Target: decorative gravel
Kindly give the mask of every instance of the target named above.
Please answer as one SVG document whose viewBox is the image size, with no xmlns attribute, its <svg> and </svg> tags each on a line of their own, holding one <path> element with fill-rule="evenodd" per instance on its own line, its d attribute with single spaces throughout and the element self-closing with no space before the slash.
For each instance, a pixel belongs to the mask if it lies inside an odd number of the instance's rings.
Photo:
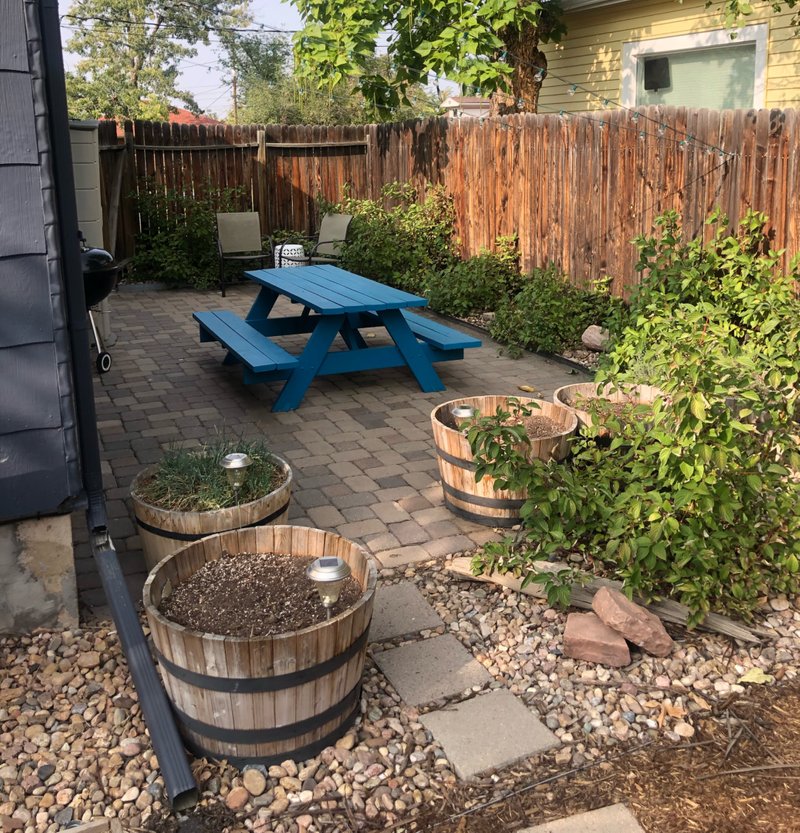
<svg viewBox="0 0 800 833">
<path fill-rule="evenodd" d="M 383 581 L 412 580 L 446 623 L 420 636 L 446 631 L 456 636 L 491 673 L 491 681 L 450 700 L 479 695 L 487 689 L 506 687 L 536 712 L 564 743 L 540 760 L 568 768 L 597 758 L 618 743 L 660 737 L 674 742 L 694 734 L 694 721 L 714 704 L 745 688 L 740 678 L 755 667 L 782 681 L 796 678 L 800 669 L 800 610 L 786 598 L 765 603 L 762 626 L 774 631 L 775 639 L 760 646 L 742 647 L 720 636 L 671 630 L 679 643 L 671 657 L 659 659 L 635 653 L 631 666 L 613 670 L 565 658 L 560 649 L 566 615 L 527 595 L 451 577 L 438 562 L 382 574 Z M 102 817 L 121 819 L 124 829 L 181 830 L 167 816 L 163 782 L 114 631 L 107 627 L 0 639 L 3 674 L 0 680 L 0 828 L 27 833 L 56 833 L 72 822 Z M 420 710 L 405 706 L 368 656 L 358 726 L 314 759 L 245 770 L 198 760 L 192 766 L 203 793 L 198 814 L 221 804 L 236 815 L 237 823 L 219 829 L 260 833 L 331 833 L 403 825 L 417 814 L 447 800 L 457 779 L 446 757 L 419 720 Z M 537 761 L 517 769 L 529 779 Z M 441 701 L 424 706 L 425 711 L 446 704 Z M 192 822 L 185 829 L 203 830 Z M 372 645 L 373 652 L 389 646 Z"/>
</svg>

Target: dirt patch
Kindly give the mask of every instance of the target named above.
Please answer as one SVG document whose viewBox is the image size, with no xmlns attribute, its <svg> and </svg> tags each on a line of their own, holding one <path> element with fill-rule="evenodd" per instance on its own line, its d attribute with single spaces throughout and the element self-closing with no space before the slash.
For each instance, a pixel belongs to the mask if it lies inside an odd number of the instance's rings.
<svg viewBox="0 0 800 833">
<path fill-rule="evenodd" d="M 208 562 L 189 578 L 175 587 L 171 595 L 162 601 L 160 610 L 163 615 L 183 626 L 204 632 L 237 637 L 266 636 L 301 629 L 318 623 L 328 618 L 314 585 L 304 573 L 314 558 L 271 553 L 261 554 L 224 554 L 219 560 Z M 340 597 L 332 612 L 334 616 L 355 604 L 361 596 L 361 587 L 352 576 L 345 583 Z"/>
<path fill-rule="evenodd" d="M 503 772 L 499 784 L 485 778 L 478 784 L 461 786 L 449 793 L 445 804 L 417 820 L 414 829 L 444 833 L 491 833 L 534 825 L 619 802 L 627 804 L 646 833 L 741 833 L 746 830 L 774 833 L 797 833 L 800 811 L 800 683 L 796 682 L 775 688 L 752 687 L 745 695 L 735 695 L 702 720 L 697 735 L 684 745 L 659 742 L 610 751 L 606 761 L 577 770 L 560 771 L 555 765 L 525 765 Z"/>
</svg>

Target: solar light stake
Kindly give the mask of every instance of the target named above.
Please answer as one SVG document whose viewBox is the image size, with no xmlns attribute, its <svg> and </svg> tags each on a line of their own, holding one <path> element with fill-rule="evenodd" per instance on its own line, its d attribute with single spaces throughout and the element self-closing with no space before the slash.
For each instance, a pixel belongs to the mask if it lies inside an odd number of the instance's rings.
<svg viewBox="0 0 800 833">
<path fill-rule="evenodd" d="M 252 460 L 247 454 L 234 452 L 227 455 L 223 458 L 220 465 L 225 471 L 230 486 L 238 495 L 238 491 L 245 481 L 247 474 L 247 468 L 252 464 Z"/>
<path fill-rule="evenodd" d="M 351 574 L 351 570 L 348 564 L 339 557 L 324 556 L 312 562 L 306 570 L 306 575 L 314 584 L 320 597 L 321 602 L 326 609 L 328 620 L 332 615 L 332 609 L 338 600 L 345 581 Z"/>
</svg>

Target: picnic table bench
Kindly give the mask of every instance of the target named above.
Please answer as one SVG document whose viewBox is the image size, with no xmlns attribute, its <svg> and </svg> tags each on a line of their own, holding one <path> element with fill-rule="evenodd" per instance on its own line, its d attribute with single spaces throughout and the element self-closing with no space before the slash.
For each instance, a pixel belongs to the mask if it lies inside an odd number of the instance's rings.
<svg viewBox="0 0 800 833">
<path fill-rule="evenodd" d="M 334 266 L 321 265 L 308 267 L 258 270 L 245 273 L 262 287 L 245 319 L 229 311 L 194 312 L 193 316 L 199 325 L 201 342 L 217 341 L 227 350 L 225 362 L 243 364 L 245 383 L 287 380 L 273 407 L 273 411 L 291 410 L 299 406 L 308 387 L 316 376 L 402 366 L 408 366 L 423 391 L 443 390 L 444 386 L 432 365 L 436 362 L 462 359 L 464 349 L 481 346 L 479 340 L 440 323 L 408 311 L 409 307 L 424 307 L 426 299 L 353 274 Z M 274 340 L 274 336 L 310 333 L 305 349 L 295 357 Z M 271 317 L 275 303 L 281 294 L 302 305 L 304 310 L 296 315 Z M 368 345 L 360 330 L 382 326 L 392 338 L 394 345 Z M 342 337 L 346 350 L 330 350 L 337 335 Z"/>
</svg>

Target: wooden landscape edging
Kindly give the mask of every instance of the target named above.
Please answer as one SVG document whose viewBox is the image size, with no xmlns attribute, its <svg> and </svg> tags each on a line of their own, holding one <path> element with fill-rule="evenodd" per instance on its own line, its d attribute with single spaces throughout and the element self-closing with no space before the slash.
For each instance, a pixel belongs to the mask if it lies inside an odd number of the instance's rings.
<svg viewBox="0 0 800 833">
<path fill-rule="evenodd" d="M 768 214 L 772 247 L 785 250 L 784 268 L 800 246 L 800 110 L 698 110 L 663 106 L 640 108 L 640 115 L 620 109 L 593 114 L 593 119 L 563 118 L 555 114 L 526 114 L 482 120 L 434 118 L 390 124 L 347 126 L 269 125 L 182 125 L 136 121 L 123 125 L 130 149 L 126 163 L 117 258 L 130 257 L 138 224 L 132 197 L 145 181 L 197 198 L 210 188 L 241 188 L 238 209 L 259 211 L 264 234 L 280 228 L 312 233 L 319 223 L 317 198 L 339 202 L 345 189 L 355 199 L 379 199 L 385 183 L 411 181 L 421 197 L 428 183 L 441 184 L 454 199 L 456 233 L 463 256 L 477 254 L 482 247 L 492 247 L 497 235 L 518 235 L 522 270 L 554 263 L 580 285 L 604 275 L 613 275 L 613 292 L 623 294 L 637 282 L 635 236 L 652 232 L 654 218 L 672 208 L 681 214 L 686 239 L 711 233 L 704 220 L 717 205 L 736 222 L 750 207 Z M 100 122 L 101 165 L 110 169 L 119 142 L 115 122 Z M 651 124 L 668 124 L 667 136 L 658 136 Z M 691 135 L 693 141 L 681 148 L 679 137 Z M 109 169 L 104 182 L 114 180 Z"/>
<path fill-rule="evenodd" d="M 446 566 L 446 570 L 460 577 L 501 586 L 539 598 L 546 598 L 546 593 L 540 584 L 534 583 L 522 588 L 523 580 L 512 575 L 495 573 L 476 576 L 470 570 L 470 557 L 458 557 Z M 744 642 L 759 643 L 765 639 L 776 638 L 775 634 L 765 630 L 746 626 L 720 614 L 708 613 L 697 629 L 722 634 Z M 592 599 L 601 586 L 621 591 L 622 583 L 594 576 L 585 585 L 574 584 L 571 589 L 570 605 L 583 609 L 592 609 Z M 665 622 L 686 626 L 690 611 L 685 605 L 669 600 L 652 603 L 646 603 L 635 596 L 633 600 L 645 607 Z M 537 572 L 558 572 L 569 568 L 569 564 L 541 561 L 534 561 L 532 565 Z"/>
</svg>

